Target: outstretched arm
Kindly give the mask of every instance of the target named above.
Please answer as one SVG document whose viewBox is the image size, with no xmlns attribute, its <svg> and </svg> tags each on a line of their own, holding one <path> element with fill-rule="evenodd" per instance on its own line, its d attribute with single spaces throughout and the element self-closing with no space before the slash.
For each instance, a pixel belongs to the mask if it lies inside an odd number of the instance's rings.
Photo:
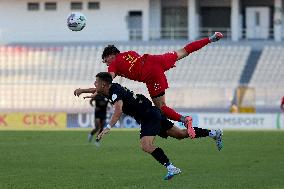
<svg viewBox="0 0 284 189">
<path fill-rule="evenodd" d="M 122 114 L 123 101 L 122 100 L 118 100 L 120 101 L 115 102 L 114 107 L 114 111 L 109 123 L 109 124 L 111 127 L 115 125 L 120 118 Z"/>
<path fill-rule="evenodd" d="M 92 107 L 94 107 L 96 103 L 95 102 L 95 98 L 91 98 L 91 100 L 89 102 Z M 85 96 L 84 99 L 86 98 Z"/>
<path fill-rule="evenodd" d="M 92 94 L 96 93 L 96 88 L 92 88 L 84 89 L 79 88 L 74 91 L 74 95 L 79 97 L 82 93 L 92 93 Z"/>
<path fill-rule="evenodd" d="M 99 140 L 106 134 L 110 131 L 110 130 L 116 123 L 120 118 L 122 114 L 123 101 L 122 100 L 118 100 L 120 101 L 115 102 L 114 107 L 114 111 L 110 121 L 101 133 L 98 135 L 97 140 Z"/>
<path fill-rule="evenodd" d="M 95 93 L 89 96 L 85 96 L 83 97 L 84 99 L 89 98 L 94 99 L 98 93 L 95 92 Z M 93 105 L 92 101 L 96 101 L 95 100 L 91 100 L 90 103 L 92 105 L 93 107 Z"/>
</svg>

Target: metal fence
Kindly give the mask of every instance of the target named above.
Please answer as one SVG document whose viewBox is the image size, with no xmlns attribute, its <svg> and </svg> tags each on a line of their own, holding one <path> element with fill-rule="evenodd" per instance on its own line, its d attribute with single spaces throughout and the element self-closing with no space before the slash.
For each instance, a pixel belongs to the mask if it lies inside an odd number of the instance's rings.
<svg viewBox="0 0 284 189">
<path fill-rule="evenodd" d="M 164 40 L 162 39 L 171 40 L 183 39 L 185 40 L 189 38 L 188 33 L 188 28 L 186 27 L 176 28 L 178 27 L 169 27 L 165 28 L 160 28 L 150 29 L 149 32 L 149 40 Z M 268 40 L 273 39 L 274 35 L 274 29 L 272 28 L 244 28 L 240 30 L 240 39 L 243 40 L 260 39 L 264 40 Z M 225 39 L 229 39 L 230 40 L 232 36 L 232 32 L 231 28 L 217 27 L 201 27 L 198 32 L 198 36 L 201 37 L 207 37 L 211 35 L 215 32 L 218 31 L 223 33 Z M 142 40 L 142 33 L 143 33 L 142 29 L 130 29 L 129 32 L 129 39 L 132 40 Z M 284 30 L 283 28 L 282 37 L 283 39 L 284 37 Z"/>
</svg>

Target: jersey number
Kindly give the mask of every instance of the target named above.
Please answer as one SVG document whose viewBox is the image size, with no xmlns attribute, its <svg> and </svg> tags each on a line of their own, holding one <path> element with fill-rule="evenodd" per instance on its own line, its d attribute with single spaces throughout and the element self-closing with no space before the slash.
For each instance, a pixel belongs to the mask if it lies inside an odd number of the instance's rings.
<svg viewBox="0 0 284 189">
<path fill-rule="evenodd" d="M 136 62 L 138 58 L 137 57 L 135 58 L 129 54 L 125 55 L 127 56 L 123 56 L 124 59 L 130 63 L 129 71 L 130 73 L 132 68 Z"/>
</svg>

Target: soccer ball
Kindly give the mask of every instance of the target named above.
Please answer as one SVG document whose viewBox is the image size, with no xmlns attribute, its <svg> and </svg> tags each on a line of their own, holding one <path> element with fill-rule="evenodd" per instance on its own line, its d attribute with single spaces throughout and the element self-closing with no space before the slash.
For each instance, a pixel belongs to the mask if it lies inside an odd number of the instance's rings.
<svg viewBox="0 0 284 189">
<path fill-rule="evenodd" d="M 86 18 L 82 13 L 78 12 L 73 12 L 68 16 L 67 21 L 67 25 L 70 30 L 75 31 L 81 31 L 86 25 Z"/>
</svg>

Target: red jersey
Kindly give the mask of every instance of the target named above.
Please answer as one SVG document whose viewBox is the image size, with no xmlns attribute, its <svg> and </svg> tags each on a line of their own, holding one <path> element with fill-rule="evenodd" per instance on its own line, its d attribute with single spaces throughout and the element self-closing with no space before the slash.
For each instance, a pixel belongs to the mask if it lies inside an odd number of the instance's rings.
<svg viewBox="0 0 284 189">
<path fill-rule="evenodd" d="M 108 72 L 113 72 L 117 75 L 120 76 L 133 80 L 141 82 L 143 82 L 142 77 L 142 71 L 144 60 L 143 61 L 143 56 L 140 56 L 137 52 L 133 51 L 128 51 L 126 52 L 125 52 L 117 54 L 115 60 L 110 64 L 108 68 Z"/>
</svg>

